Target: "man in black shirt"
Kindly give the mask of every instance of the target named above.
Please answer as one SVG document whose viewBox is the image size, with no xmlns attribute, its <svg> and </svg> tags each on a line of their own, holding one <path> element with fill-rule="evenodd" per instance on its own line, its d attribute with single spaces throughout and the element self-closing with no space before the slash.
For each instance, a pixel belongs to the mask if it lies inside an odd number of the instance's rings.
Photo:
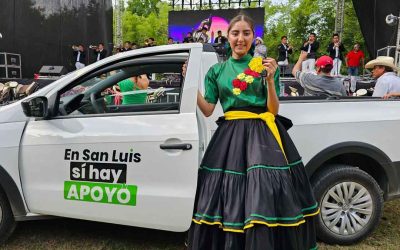
<svg viewBox="0 0 400 250">
<path fill-rule="evenodd" d="M 86 61 L 86 53 L 83 45 L 78 45 L 80 46 L 72 46 L 73 50 L 74 50 L 73 55 L 75 65 L 76 69 L 80 69 L 84 67 L 85 67 Z"/>
<path fill-rule="evenodd" d="M 132 46 L 130 41 L 127 41 L 125 42 L 123 47 L 119 49 L 119 52 L 124 52 L 132 50 L 131 46 Z"/>
<path fill-rule="evenodd" d="M 327 51 L 329 55 L 333 60 L 333 68 L 331 72 L 332 75 L 335 76 L 340 74 L 340 71 L 343 59 L 343 55 L 342 54 L 345 50 L 344 46 L 343 45 L 340 41 L 340 39 L 339 34 L 335 33 L 332 37 L 332 41 L 328 46 Z"/>
<path fill-rule="evenodd" d="M 278 58 L 277 62 L 280 67 L 280 71 L 284 76 L 286 68 L 289 64 L 288 58 L 290 53 L 291 55 L 292 53 L 292 47 L 288 44 L 287 37 L 287 36 L 282 36 L 281 39 L 281 43 L 278 47 Z"/>
<path fill-rule="evenodd" d="M 310 72 L 315 73 L 315 61 L 317 57 L 317 52 L 319 48 L 319 43 L 316 39 L 316 34 L 314 33 L 310 33 L 308 39 L 299 50 L 307 52 L 307 56 L 306 60 L 303 61 L 302 66 L 302 71 L 305 72 Z"/>
<path fill-rule="evenodd" d="M 194 42 L 192 32 L 188 32 L 186 37 L 184 38 L 183 43 L 192 43 Z"/>
<path fill-rule="evenodd" d="M 223 45 L 227 42 L 227 38 L 223 36 L 222 37 L 222 32 L 220 29 L 217 33 L 217 37 L 214 39 L 214 43 L 216 44 L 220 44 Z"/>
<path fill-rule="evenodd" d="M 95 59 L 97 61 L 101 60 L 107 57 L 107 50 L 105 50 L 104 45 L 103 43 L 99 43 L 99 45 L 94 49 Z"/>
</svg>

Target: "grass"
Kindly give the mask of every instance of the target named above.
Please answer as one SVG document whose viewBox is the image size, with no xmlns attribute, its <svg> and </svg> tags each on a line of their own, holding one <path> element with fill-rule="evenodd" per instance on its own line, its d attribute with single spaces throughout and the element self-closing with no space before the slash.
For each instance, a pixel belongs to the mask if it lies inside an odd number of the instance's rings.
<svg viewBox="0 0 400 250">
<path fill-rule="evenodd" d="M 145 229 L 116 225 L 84 221 L 68 219 L 56 219 L 58 220 L 20 222 L 12 237 L 0 249 L 109 249 L 122 249 L 143 250 L 145 249 L 181 250 L 185 249 L 184 244 L 185 234 Z M 383 249 L 391 250 L 400 249 L 400 200 L 385 203 L 384 213 L 379 226 L 371 236 L 359 244 L 352 246 L 330 246 L 319 242 L 319 249 L 326 250 L 341 250 L 345 249 L 356 250 L 368 250 Z"/>
</svg>

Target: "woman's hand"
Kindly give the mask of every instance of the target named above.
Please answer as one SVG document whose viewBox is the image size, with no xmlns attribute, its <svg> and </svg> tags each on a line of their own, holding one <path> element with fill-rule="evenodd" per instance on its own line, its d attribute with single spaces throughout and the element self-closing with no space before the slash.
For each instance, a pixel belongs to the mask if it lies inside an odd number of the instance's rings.
<svg viewBox="0 0 400 250">
<path fill-rule="evenodd" d="M 267 78 L 266 76 L 268 93 L 267 100 L 267 107 L 268 111 L 275 115 L 277 115 L 279 111 L 279 100 L 276 93 L 275 86 L 274 78 L 276 70 L 277 70 L 278 66 L 277 62 L 272 58 L 265 58 L 267 59 L 263 59 L 263 65 L 265 69 L 267 72 Z"/>
<path fill-rule="evenodd" d="M 278 67 L 278 65 L 274 58 L 266 57 L 268 58 L 263 59 L 263 65 L 266 71 L 267 71 L 267 75 L 266 79 L 268 83 L 271 81 L 273 82 L 275 73 Z"/>
<path fill-rule="evenodd" d="M 394 97 L 400 97 L 400 92 L 392 92 L 390 93 L 386 94 L 381 98 L 385 99 L 388 99 Z"/>
</svg>

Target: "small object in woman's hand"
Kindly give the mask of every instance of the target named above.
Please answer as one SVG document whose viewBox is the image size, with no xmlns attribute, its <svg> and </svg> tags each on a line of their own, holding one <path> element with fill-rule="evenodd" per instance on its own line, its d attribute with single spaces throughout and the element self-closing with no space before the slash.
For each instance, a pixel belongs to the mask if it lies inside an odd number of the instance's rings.
<svg viewBox="0 0 400 250">
<path fill-rule="evenodd" d="M 266 78 L 268 76 L 268 72 L 265 68 L 265 66 L 264 68 L 260 74 L 261 74 L 261 77 Z M 266 58 L 263 58 L 262 62 L 263 66 L 265 65 L 263 64 L 267 62 Z"/>
<path fill-rule="evenodd" d="M 265 70 L 263 70 L 260 75 L 262 76 L 260 77 L 266 78 L 268 76 L 268 72 Z"/>
</svg>

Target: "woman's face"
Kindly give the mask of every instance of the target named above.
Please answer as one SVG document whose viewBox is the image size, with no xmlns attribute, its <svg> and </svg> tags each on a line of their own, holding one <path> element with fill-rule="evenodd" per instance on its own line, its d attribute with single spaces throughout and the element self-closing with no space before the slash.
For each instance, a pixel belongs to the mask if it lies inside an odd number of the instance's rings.
<svg viewBox="0 0 400 250">
<path fill-rule="evenodd" d="M 254 34 L 253 31 L 248 23 L 244 21 L 239 21 L 234 24 L 229 32 L 228 36 L 228 40 L 230 44 L 232 51 L 232 57 L 236 59 L 240 58 L 248 53 L 248 52 L 251 47 L 254 38 Z"/>
</svg>

